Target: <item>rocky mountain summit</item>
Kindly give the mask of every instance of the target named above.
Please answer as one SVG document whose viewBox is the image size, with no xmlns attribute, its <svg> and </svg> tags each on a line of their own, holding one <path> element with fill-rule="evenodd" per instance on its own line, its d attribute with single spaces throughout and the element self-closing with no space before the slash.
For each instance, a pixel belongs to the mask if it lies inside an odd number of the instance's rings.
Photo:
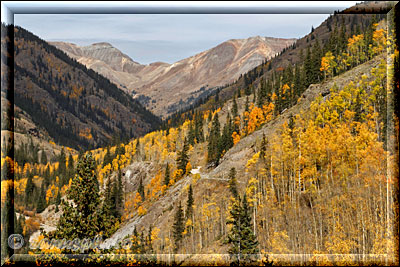
<svg viewBox="0 0 400 267">
<path fill-rule="evenodd" d="M 215 47 L 190 57 L 171 64 L 160 62 L 143 65 L 135 61 L 108 43 L 97 43 L 87 46 L 80 46 L 71 43 L 57 42 L 51 43 L 79 62 L 108 78 L 122 89 L 132 94 L 156 114 L 161 116 L 165 116 L 176 111 L 215 88 L 233 82 L 242 74 L 261 64 L 265 60 L 272 57 L 288 46 L 294 43 L 296 39 L 288 39 L 256 36 L 245 39 L 232 39 L 222 43 Z"/>
</svg>

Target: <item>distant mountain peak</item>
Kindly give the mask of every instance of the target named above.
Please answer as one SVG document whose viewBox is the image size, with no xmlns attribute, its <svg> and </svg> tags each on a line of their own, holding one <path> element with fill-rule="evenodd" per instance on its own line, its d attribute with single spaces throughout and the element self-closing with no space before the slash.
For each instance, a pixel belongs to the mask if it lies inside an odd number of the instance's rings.
<svg viewBox="0 0 400 267">
<path fill-rule="evenodd" d="M 93 46 L 100 46 L 109 47 L 113 47 L 113 45 L 107 42 L 97 42 L 99 43 L 94 43 L 90 45 Z"/>
<path fill-rule="evenodd" d="M 152 101 L 145 103 L 156 114 L 164 116 L 176 111 L 177 103 L 182 99 L 185 103 L 189 99 L 195 99 L 197 96 L 195 92 L 206 86 L 210 88 L 221 86 L 232 82 L 242 74 L 252 69 L 293 43 L 296 39 L 291 39 L 255 36 L 244 39 L 234 39 L 228 40 L 214 47 L 172 64 L 157 62 L 146 65 L 142 65 L 134 61 L 107 42 L 96 43 L 89 46 L 72 48 L 58 43 L 54 45 L 63 50 L 72 51 L 76 53 L 74 57 L 83 64 L 104 75 L 123 89 L 129 92 L 133 90 L 137 93 L 144 96 Z"/>
</svg>

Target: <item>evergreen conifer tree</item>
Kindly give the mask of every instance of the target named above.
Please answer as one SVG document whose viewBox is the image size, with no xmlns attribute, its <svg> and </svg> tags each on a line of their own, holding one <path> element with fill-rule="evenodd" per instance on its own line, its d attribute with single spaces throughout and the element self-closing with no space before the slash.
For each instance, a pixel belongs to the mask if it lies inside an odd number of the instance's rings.
<svg viewBox="0 0 400 267">
<path fill-rule="evenodd" d="M 241 245 L 240 243 L 241 248 L 240 250 L 242 254 L 248 256 L 243 259 L 247 261 L 252 261 L 259 252 L 257 237 L 255 235 L 253 231 L 253 227 L 252 218 L 246 195 L 246 193 L 243 198 L 242 204 L 241 215 Z"/>
<path fill-rule="evenodd" d="M 108 146 L 106 150 L 106 153 L 103 160 L 103 167 L 112 162 L 112 158 L 111 158 L 109 146 Z"/>
<path fill-rule="evenodd" d="M 203 124 L 203 121 L 200 113 L 197 113 L 195 117 L 195 137 L 198 143 L 203 142 L 204 142 Z"/>
<path fill-rule="evenodd" d="M 101 211 L 99 207 L 100 203 L 99 187 L 98 186 L 95 170 L 95 162 L 91 153 L 87 153 L 81 157 L 77 165 L 75 177 L 72 179 L 72 183 L 70 187 L 67 191 L 67 199 L 73 201 L 73 204 L 63 200 L 61 202 L 63 213 L 59 220 L 55 234 L 55 238 L 65 238 L 69 239 L 80 238 L 93 238 L 100 232 L 105 230 L 100 217 Z"/>
<path fill-rule="evenodd" d="M 104 235 L 107 237 L 109 236 L 109 232 L 116 220 L 117 219 L 113 216 L 114 212 L 113 208 L 115 204 L 111 196 L 112 194 L 112 186 L 111 179 L 108 179 L 107 182 L 106 187 L 103 194 L 103 202 L 101 208 L 100 214 L 101 222 L 105 231 Z"/>
<path fill-rule="evenodd" d="M 132 252 L 132 253 L 136 254 L 140 253 L 139 248 L 139 237 L 138 233 L 136 229 L 136 228 L 135 226 L 133 233 L 133 241 L 130 249 Z"/>
<path fill-rule="evenodd" d="M 232 120 L 228 111 L 227 115 L 226 122 L 224 126 L 220 140 L 218 143 L 219 147 L 219 151 L 218 153 L 219 157 L 220 157 L 233 146 L 233 136 L 232 138 L 233 131 L 233 127 Z"/>
<path fill-rule="evenodd" d="M 257 89 L 253 86 L 252 85 L 252 90 L 253 96 L 252 103 L 255 104 L 256 102 Z"/>
<path fill-rule="evenodd" d="M 25 203 L 28 204 L 32 202 L 32 195 L 35 189 L 35 185 L 33 184 L 32 175 L 28 175 L 27 181 L 25 189 Z"/>
<path fill-rule="evenodd" d="M 57 206 L 61 204 L 61 196 L 60 192 L 57 192 L 55 203 L 56 205 Z"/>
<path fill-rule="evenodd" d="M 141 139 L 137 138 L 136 147 L 136 148 L 135 154 L 137 159 L 138 161 L 141 155 L 141 151 L 140 153 L 141 147 L 140 140 Z"/>
<path fill-rule="evenodd" d="M 140 253 L 142 254 L 146 252 L 146 241 L 144 235 L 143 231 L 142 233 L 141 231 L 140 238 Z"/>
<path fill-rule="evenodd" d="M 236 178 L 236 169 L 233 167 L 232 167 L 229 173 L 229 188 L 233 196 L 233 197 L 237 199 L 238 197 L 237 183 Z"/>
<path fill-rule="evenodd" d="M 45 189 L 44 184 L 42 184 L 39 194 L 38 199 L 36 210 L 37 213 L 39 213 L 43 212 L 46 207 L 47 203 L 46 202 L 46 187 Z"/>
<path fill-rule="evenodd" d="M 236 265 L 248 264 L 252 261 L 258 258 L 259 249 L 258 248 L 258 242 L 256 236 L 254 235 L 251 215 L 247 200 L 246 194 L 245 194 L 242 201 L 240 201 L 240 197 L 232 203 L 232 208 L 230 211 L 230 217 L 227 221 L 227 224 L 231 224 L 232 226 L 227 238 L 226 242 L 232 245 L 228 251 L 233 258 L 233 264 Z"/>
<path fill-rule="evenodd" d="M 188 143 L 192 145 L 192 147 L 195 143 L 195 137 L 196 139 L 195 133 L 195 129 L 193 124 L 195 123 L 191 122 L 189 124 L 188 139 Z"/>
<path fill-rule="evenodd" d="M 263 77 L 260 83 L 260 87 L 258 92 L 257 105 L 258 107 L 262 107 L 262 106 L 264 103 L 265 99 L 267 95 L 266 83 L 264 79 Z"/>
<path fill-rule="evenodd" d="M 230 217 L 227 221 L 226 223 L 232 225 L 232 227 L 229 233 L 228 233 L 226 242 L 232 246 L 228 249 L 228 253 L 233 257 L 233 265 L 239 266 L 241 258 L 241 227 L 241 215 L 240 196 L 239 199 L 235 199 L 232 204 L 232 207 L 230 211 Z"/>
<path fill-rule="evenodd" d="M 220 135 L 221 137 L 220 130 L 220 125 L 218 115 L 218 113 L 216 113 L 213 119 L 209 137 L 208 147 L 208 151 L 207 162 L 209 163 L 213 163 L 217 165 L 218 165 L 220 148 L 219 141 L 220 143 Z"/>
<path fill-rule="evenodd" d="M 238 115 L 238 107 L 237 103 L 236 98 L 233 98 L 232 112 L 233 118 L 236 118 Z"/>
<path fill-rule="evenodd" d="M 296 64 L 295 68 L 294 83 L 294 95 L 293 100 L 291 104 L 293 105 L 296 104 L 297 100 L 300 96 L 302 92 L 302 89 L 301 72 L 299 64 Z"/>
<path fill-rule="evenodd" d="M 122 174 L 120 169 L 118 172 L 118 174 L 116 184 L 116 193 L 115 191 L 116 197 L 115 195 L 116 202 L 117 218 L 118 218 L 122 215 L 121 213 L 123 206 L 123 191 L 122 178 Z"/>
<path fill-rule="evenodd" d="M 146 252 L 149 253 L 153 253 L 152 241 L 151 236 L 152 229 L 152 225 L 150 224 L 148 232 L 147 243 L 147 247 Z"/>
<path fill-rule="evenodd" d="M 175 253 L 179 250 L 183 236 L 184 228 L 185 230 L 183 211 L 181 205 L 181 203 L 180 202 L 175 213 L 173 227 L 173 234 L 175 247 L 174 248 Z"/>
<path fill-rule="evenodd" d="M 252 91 L 252 87 L 251 86 L 247 86 L 245 89 L 245 95 L 247 96 L 251 95 Z"/>
<path fill-rule="evenodd" d="M 260 151 L 260 156 L 259 154 L 260 159 L 264 161 L 265 162 L 266 151 L 266 147 L 267 143 L 266 142 L 266 138 L 264 133 L 263 131 L 262 141 Z"/>
<path fill-rule="evenodd" d="M 305 58 L 303 70 L 304 74 L 303 73 L 305 80 L 305 86 L 306 88 L 313 82 L 312 77 L 313 73 L 313 69 L 311 56 L 310 47 L 307 47 L 306 58 Z"/>
<path fill-rule="evenodd" d="M 138 189 L 138 193 L 139 193 L 142 199 L 143 202 L 145 199 L 145 195 L 143 183 L 142 178 L 140 178 Z"/>
<path fill-rule="evenodd" d="M 64 146 L 61 150 L 59 157 L 59 166 L 58 170 L 60 175 L 64 175 L 66 170 L 66 155 L 64 150 Z"/>
<path fill-rule="evenodd" d="M 186 137 L 184 140 L 184 144 L 182 150 L 178 152 L 178 156 L 176 162 L 178 170 L 179 169 L 183 170 L 184 174 L 186 170 L 186 166 L 189 161 L 188 151 L 189 149 L 189 145 L 188 140 Z"/>
<path fill-rule="evenodd" d="M 313 47 L 311 59 L 312 63 L 311 62 L 312 69 L 311 83 L 317 83 L 321 81 L 322 79 L 322 74 L 320 70 L 321 60 L 322 56 L 323 56 L 322 52 L 318 39 L 317 39 Z"/>
<path fill-rule="evenodd" d="M 189 187 L 187 203 L 186 213 L 185 214 L 187 219 L 191 218 L 193 211 L 193 203 L 194 205 L 193 192 L 192 185 L 189 186 Z"/>
<path fill-rule="evenodd" d="M 168 187 L 170 180 L 170 170 L 168 162 L 165 169 L 164 181 L 164 185 L 167 185 Z"/>
<path fill-rule="evenodd" d="M 241 96 L 241 91 L 239 88 L 237 91 L 237 98 L 240 98 Z"/>
</svg>

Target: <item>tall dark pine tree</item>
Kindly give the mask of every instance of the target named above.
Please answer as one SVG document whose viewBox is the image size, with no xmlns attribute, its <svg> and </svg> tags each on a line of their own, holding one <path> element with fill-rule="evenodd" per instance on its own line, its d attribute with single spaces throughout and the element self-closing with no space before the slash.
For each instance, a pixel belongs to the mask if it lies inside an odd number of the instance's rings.
<svg viewBox="0 0 400 267">
<path fill-rule="evenodd" d="M 251 94 L 253 90 L 252 91 L 252 86 L 250 85 L 246 87 L 245 90 L 245 95 L 247 96 L 251 95 Z"/>
<path fill-rule="evenodd" d="M 164 185 L 167 185 L 168 186 L 170 182 L 170 170 L 168 162 L 165 169 L 164 181 Z"/>
<path fill-rule="evenodd" d="M 59 177 L 60 187 L 68 183 L 68 176 L 66 163 L 67 161 L 67 157 L 65 153 L 64 149 L 63 147 L 59 156 L 59 164 L 58 173 Z"/>
<path fill-rule="evenodd" d="M 141 159 L 141 154 L 140 150 L 141 152 L 141 147 L 140 140 L 141 139 L 137 138 L 136 147 L 135 155 L 136 155 L 137 160 Z"/>
<path fill-rule="evenodd" d="M 313 69 L 311 55 L 310 47 L 307 47 L 307 51 L 303 69 L 305 81 L 305 87 L 307 88 L 313 81 Z"/>
<path fill-rule="evenodd" d="M 254 235 L 251 215 L 247 200 L 246 194 L 245 194 L 241 203 L 240 198 L 234 201 L 230 213 L 230 219 L 228 219 L 227 224 L 231 224 L 232 226 L 227 238 L 227 243 L 232 244 L 228 251 L 233 258 L 233 265 L 243 265 L 249 264 L 253 261 L 258 259 L 258 255 L 259 251 L 258 246 L 258 242 L 256 236 Z"/>
<path fill-rule="evenodd" d="M 56 196 L 55 204 L 56 206 L 55 212 L 57 213 L 59 210 L 59 206 L 61 203 L 61 194 L 59 191 Z"/>
<path fill-rule="evenodd" d="M 316 41 L 313 47 L 312 52 L 311 60 L 312 62 L 311 67 L 312 65 L 312 72 L 311 83 L 317 83 L 321 81 L 322 79 L 322 74 L 320 70 L 321 61 L 322 55 L 323 57 L 322 52 L 318 39 L 316 39 Z"/>
<path fill-rule="evenodd" d="M 238 116 L 238 107 L 237 102 L 235 97 L 233 100 L 232 111 L 232 115 L 234 119 Z"/>
<path fill-rule="evenodd" d="M 72 201 L 73 204 L 66 201 L 62 200 L 62 207 L 63 213 L 58 223 L 55 235 L 56 238 L 65 238 L 69 239 L 80 238 L 93 238 L 100 232 L 105 230 L 103 225 L 100 222 L 100 197 L 98 184 L 95 169 L 96 169 L 95 162 L 91 153 L 85 153 L 79 161 L 77 165 L 75 177 L 72 180 L 71 186 L 67 191 L 67 199 Z"/>
<path fill-rule="evenodd" d="M 344 17 L 342 17 L 341 24 L 341 26 L 339 36 L 339 40 L 338 42 L 339 46 L 339 50 L 338 52 L 340 53 L 346 49 L 347 42 L 346 29 L 345 23 L 344 21 Z M 355 18 L 358 16 L 352 16 Z"/>
<path fill-rule="evenodd" d="M 32 179 L 32 175 L 28 175 L 27 181 L 25 189 L 25 203 L 28 204 L 32 202 L 32 197 L 35 187 L 35 186 Z"/>
<path fill-rule="evenodd" d="M 294 83 L 293 82 L 294 89 L 293 87 L 294 95 L 293 100 L 291 104 L 293 105 L 296 104 L 297 100 L 300 96 L 302 92 L 303 88 L 302 87 L 301 72 L 299 64 L 296 64 L 295 66 Z"/>
<path fill-rule="evenodd" d="M 46 189 L 44 185 L 43 183 L 38 194 L 38 200 L 36 208 L 36 212 L 39 213 L 43 212 L 47 205 L 46 200 Z"/>
<path fill-rule="evenodd" d="M 184 217 L 182 207 L 180 202 L 175 213 L 173 227 L 173 235 L 175 247 L 174 248 L 174 252 L 176 253 L 179 249 L 181 245 L 181 242 L 183 237 L 183 233 L 185 229 L 184 221 Z"/>
<path fill-rule="evenodd" d="M 135 226 L 133 233 L 133 239 L 134 237 L 130 250 L 133 252 L 131 253 L 137 254 L 141 253 L 140 249 L 140 245 L 138 241 L 139 241 L 139 235 Z"/>
<path fill-rule="evenodd" d="M 225 125 L 224 126 L 222 133 L 222 135 L 218 144 L 219 146 L 219 150 L 218 154 L 221 156 L 232 147 L 233 147 L 233 139 L 232 135 L 234 130 L 232 120 L 230 116 L 230 113 L 228 112 Z"/>
<path fill-rule="evenodd" d="M 205 142 L 204 141 L 203 124 L 203 122 L 202 117 L 200 113 L 197 113 L 195 117 L 195 129 L 194 127 L 195 136 L 197 143 Z"/>
<path fill-rule="evenodd" d="M 59 156 L 59 166 L 58 170 L 60 174 L 61 174 L 65 173 L 66 167 L 66 155 L 64 149 L 65 148 L 62 148 Z"/>
<path fill-rule="evenodd" d="M 143 183 L 142 178 L 140 178 L 139 185 L 137 190 L 141 197 L 142 201 L 146 200 L 145 199 L 145 195 Z"/>
<path fill-rule="evenodd" d="M 72 177 L 75 170 L 74 169 L 74 163 L 73 159 L 72 154 L 69 154 L 68 161 L 67 179 L 65 180 L 67 180 L 71 177 Z M 67 182 L 69 182 L 68 180 Z"/>
<path fill-rule="evenodd" d="M 247 260 L 251 260 L 254 259 L 254 256 L 259 253 L 258 243 L 257 238 L 254 233 L 253 230 L 252 215 L 251 217 L 250 208 L 247 200 L 246 193 L 243 198 L 242 204 L 241 215 L 241 237 L 242 235 L 241 242 L 241 253 L 245 254 L 249 255 L 248 256 Z"/>
<path fill-rule="evenodd" d="M 152 225 L 150 224 L 148 232 L 147 243 L 147 250 L 146 248 L 147 253 L 153 254 L 151 253 L 153 253 L 152 240 L 151 235 L 152 229 Z"/>
<path fill-rule="evenodd" d="M 238 197 L 237 183 L 236 178 L 236 169 L 233 167 L 232 167 L 229 173 L 229 188 L 231 192 L 235 199 L 239 198 Z"/>
<path fill-rule="evenodd" d="M 191 184 L 189 187 L 187 203 L 186 211 L 185 215 L 187 220 L 188 219 L 191 218 L 191 217 L 193 213 L 193 206 L 194 202 L 193 195 L 193 190 Z"/>
<path fill-rule="evenodd" d="M 118 185 L 116 181 L 114 181 L 116 180 L 112 181 L 111 194 L 110 193 L 111 215 L 115 218 L 119 218 L 119 210 L 118 206 L 119 202 L 118 197 Z"/>
<path fill-rule="evenodd" d="M 232 205 L 232 207 L 230 211 L 230 216 L 231 218 L 227 220 L 226 224 L 228 224 L 232 225 L 232 227 L 229 233 L 228 233 L 226 242 L 231 245 L 231 246 L 228 251 L 228 252 L 231 256 L 233 259 L 233 264 L 230 265 L 234 265 L 238 266 L 240 264 L 241 256 L 241 238 L 242 240 L 241 231 L 242 228 L 241 223 L 241 215 L 240 196 L 239 199 L 235 199 L 235 200 Z"/>
<path fill-rule="evenodd" d="M 112 203 L 111 204 L 112 200 L 111 198 L 112 190 L 112 183 L 111 178 L 108 178 L 106 182 L 106 184 L 105 189 L 103 194 L 104 196 L 104 202 L 108 204 L 110 209 L 111 209 Z"/>
<path fill-rule="evenodd" d="M 114 196 L 115 200 L 116 216 L 114 217 L 118 218 L 122 215 L 121 212 L 122 212 L 123 204 L 123 191 L 122 178 L 122 174 L 120 169 L 118 172 L 117 180 L 115 184 Z"/>
<path fill-rule="evenodd" d="M 144 232 L 141 232 L 140 237 L 140 249 L 141 253 L 145 253 L 146 251 L 146 241 L 144 236 Z"/>
<path fill-rule="evenodd" d="M 113 186 L 110 178 L 109 178 L 106 183 L 106 187 L 103 194 L 103 201 L 100 212 L 100 222 L 103 226 L 106 231 L 103 233 L 105 237 L 109 237 L 109 231 L 117 220 L 114 216 L 115 212 L 115 203 L 112 197 L 112 186 Z"/>
<path fill-rule="evenodd" d="M 260 150 L 260 154 L 259 156 L 262 161 L 265 162 L 266 152 L 266 146 L 267 144 L 265 134 L 263 133 L 261 146 Z"/>
<path fill-rule="evenodd" d="M 183 170 L 183 172 L 184 174 L 186 170 L 186 166 L 189 161 L 188 151 L 189 149 L 189 145 L 188 140 L 186 137 L 184 140 L 184 144 L 182 150 L 178 152 L 178 156 L 176 160 L 177 168 Z"/>
<path fill-rule="evenodd" d="M 258 93 L 257 102 L 257 106 L 261 108 L 264 103 L 267 96 L 267 92 L 266 83 L 263 77 L 260 83 L 260 87 Z"/>
<path fill-rule="evenodd" d="M 107 147 L 106 153 L 103 160 L 103 166 L 107 166 L 105 165 L 110 164 L 112 163 L 112 156 L 111 156 L 109 147 Z"/>
<path fill-rule="evenodd" d="M 275 105 L 274 115 L 276 116 L 280 114 L 283 109 L 282 106 L 282 100 L 281 89 L 277 84 L 275 88 L 276 88 L 275 92 L 276 96 Z"/>
<path fill-rule="evenodd" d="M 257 93 L 257 89 L 253 86 L 252 85 L 252 90 L 253 96 L 252 103 L 255 103 L 256 101 Z"/>
<path fill-rule="evenodd" d="M 220 153 L 219 155 L 220 149 L 219 151 L 220 133 L 220 125 L 218 116 L 217 112 L 214 116 L 209 137 L 208 148 L 208 152 L 207 161 L 208 163 L 212 163 L 218 165 L 219 159 Z"/>
<path fill-rule="evenodd" d="M 195 133 L 194 122 L 190 122 L 189 124 L 188 139 L 188 143 L 192 145 L 192 147 L 195 143 L 195 137 L 196 139 Z"/>
</svg>

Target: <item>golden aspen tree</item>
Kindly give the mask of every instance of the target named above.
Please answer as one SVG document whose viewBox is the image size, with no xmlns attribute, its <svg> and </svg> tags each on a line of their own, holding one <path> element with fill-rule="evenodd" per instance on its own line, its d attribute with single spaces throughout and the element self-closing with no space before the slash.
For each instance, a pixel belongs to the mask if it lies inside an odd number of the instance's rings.
<svg viewBox="0 0 400 267">
<path fill-rule="evenodd" d="M 233 144 L 236 145 L 240 140 L 240 136 L 237 132 L 233 132 L 232 136 L 233 140 Z"/>
<path fill-rule="evenodd" d="M 333 71 L 336 67 L 335 55 L 334 57 L 331 51 L 327 51 L 325 55 L 321 60 L 321 64 L 320 71 L 324 72 L 325 78 L 326 79 L 328 75 L 328 77 L 332 77 L 333 75 Z"/>
</svg>

